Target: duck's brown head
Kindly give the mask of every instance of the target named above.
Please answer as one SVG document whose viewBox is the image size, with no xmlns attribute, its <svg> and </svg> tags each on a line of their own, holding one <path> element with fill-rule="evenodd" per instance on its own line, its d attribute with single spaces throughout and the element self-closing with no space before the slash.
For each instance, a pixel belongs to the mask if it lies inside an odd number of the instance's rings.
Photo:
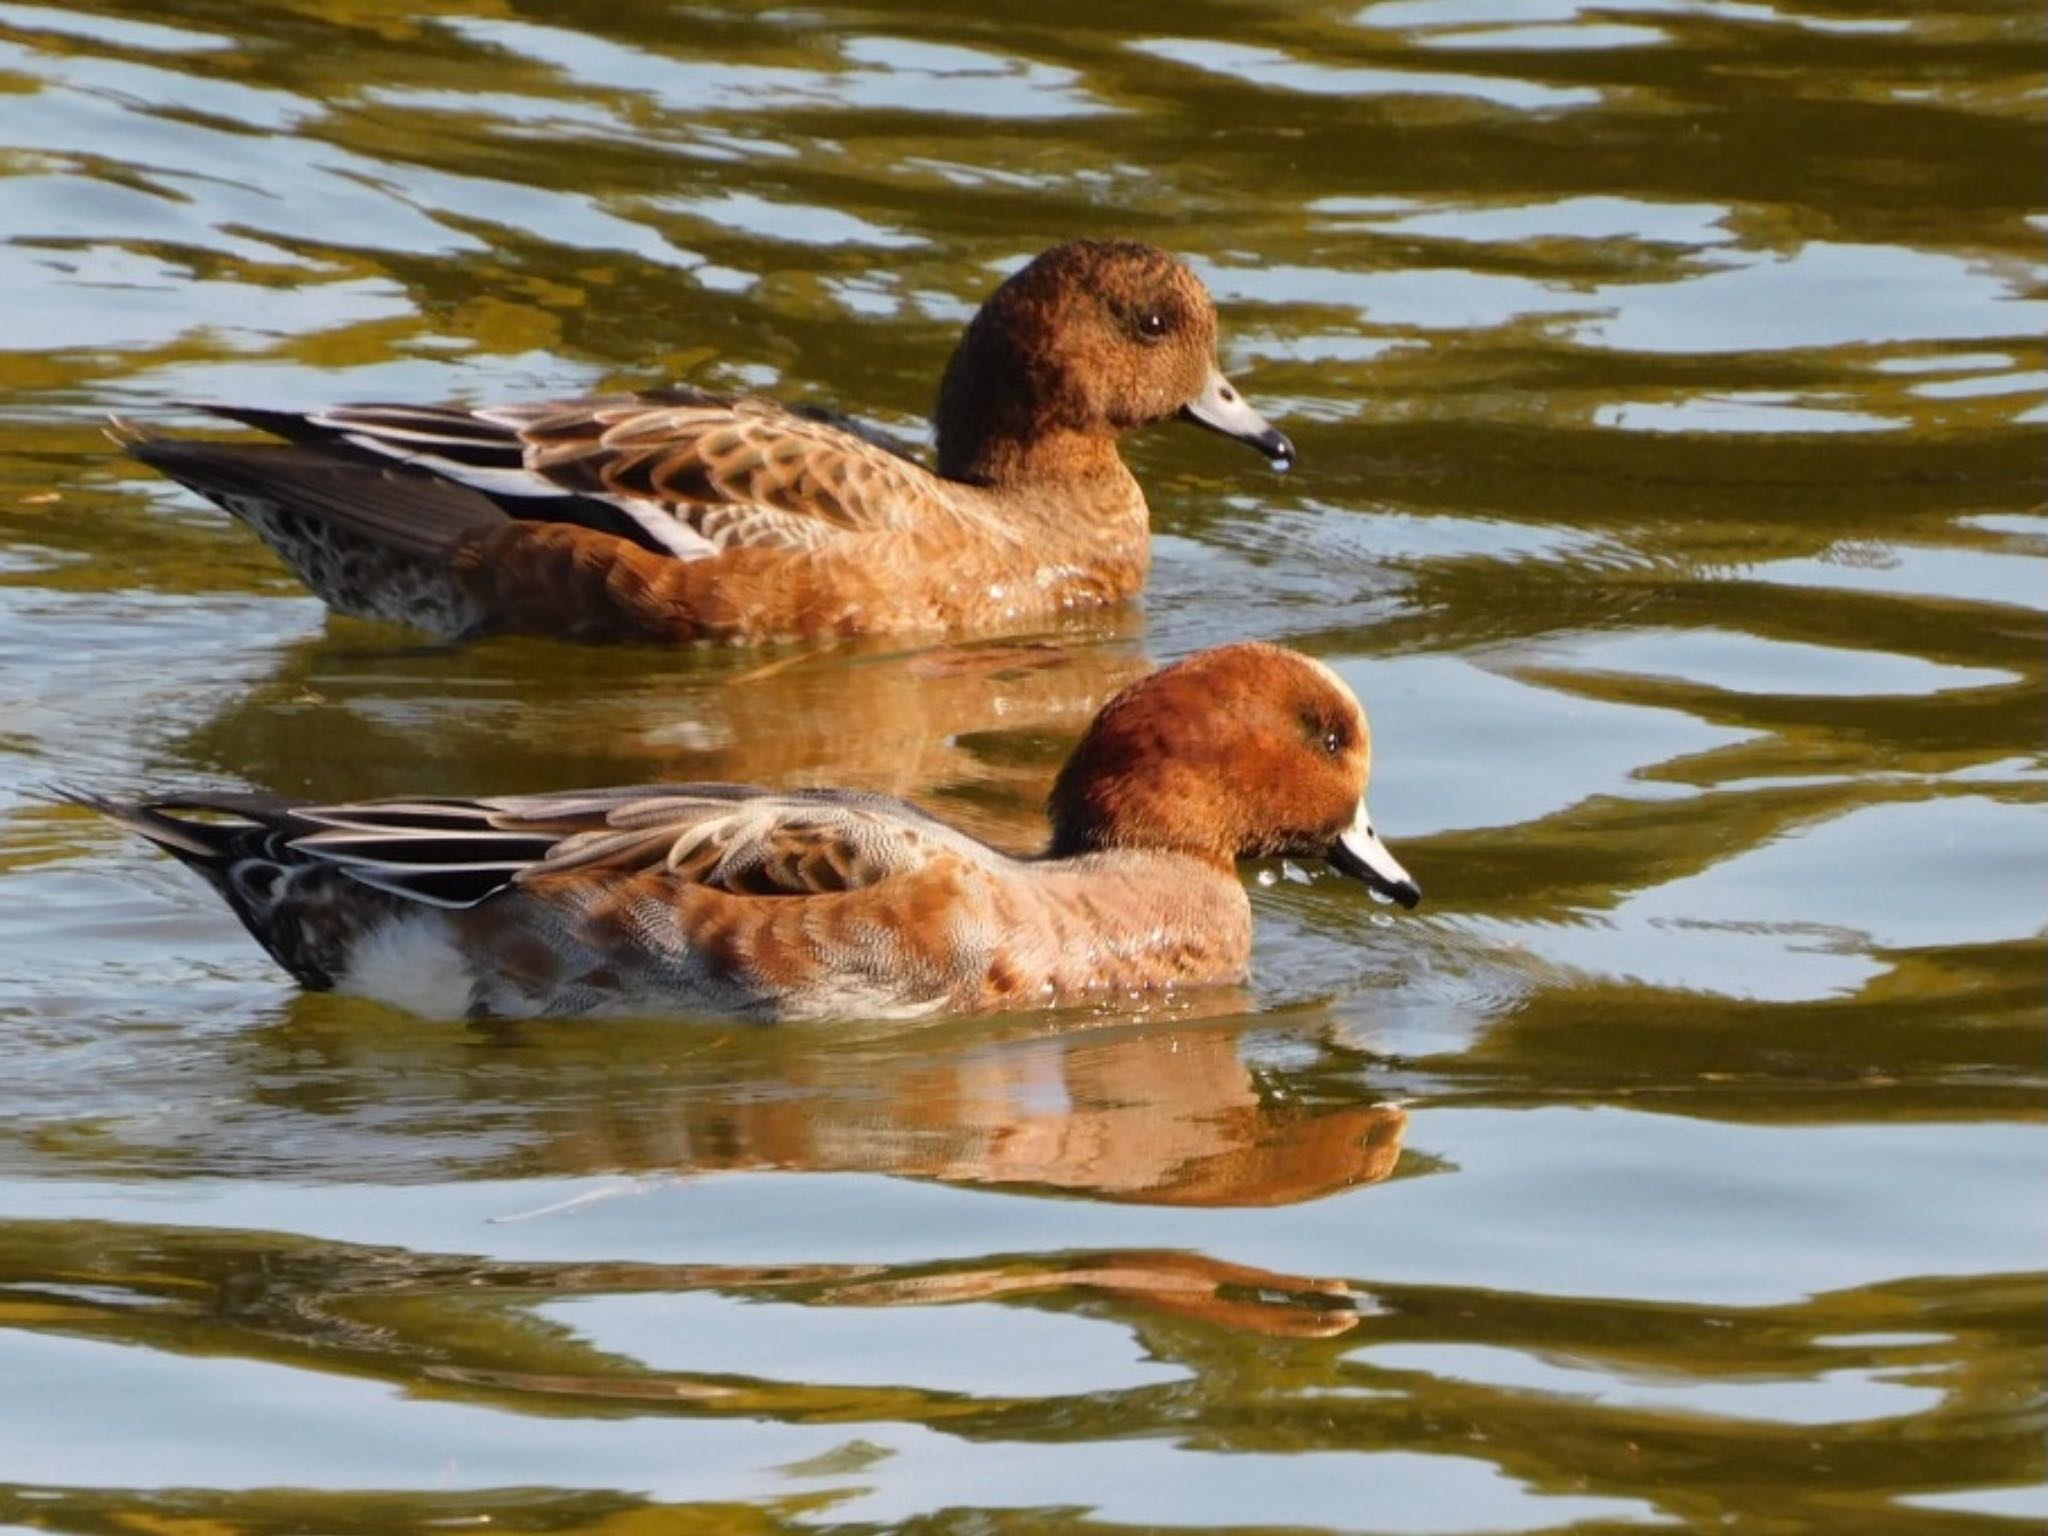
<svg viewBox="0 0 2048 1536">
<path fill-rule="evenodd" d="M 1293 445 L 1246 402 L 1217 368 L 1217 316 L 1209 293 L 1188 266 L 1158 248 L 1135 242 L 1078 241 L 1047 251 L 1002 284 L 975 316 L 947 368 L 936 413 L 939 468 L 948 477 L 989 485 L 1082 473 L 1112 455 L 1117 437 L 1148 424 L 1183 417 L 1252 445 L 1283 469 L 1293 461 Z"/>
<path fill-rule="evenodd" d="M 1420 889 L 1380 840 L 1365 809 L 1372 745 L 1364 711 L 1343 681 L 1321 663 L 1271 644 L 1241 643 L 1199 653 L 1123 689 L 1103 708 L 1060 773 L 1049 798 L 1055 857 L 1117 848 L 1176 851 L 1225 865 L 1241 857 L 1284 855 L 1321 858 L 1411 908 L 1420 900 Z"/>
</svg>

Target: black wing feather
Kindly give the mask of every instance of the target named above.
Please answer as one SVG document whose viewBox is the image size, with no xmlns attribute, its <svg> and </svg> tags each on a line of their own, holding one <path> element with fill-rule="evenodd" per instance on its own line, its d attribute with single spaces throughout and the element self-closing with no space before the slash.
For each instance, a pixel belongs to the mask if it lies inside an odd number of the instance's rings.
<svg viewBox="0 0 2048 1536">
<path fill-rule="evenodd" d="M 269 503 L 342 526 L 398 553 L 432 559 L 447 555 L 464 537 L 504 525 L 507 515 L 491 498 L 450 481 L 388 463 L 368 463 L 322 449 L 272 444 L 239 444 L 150 437 L 129 446 L 133 456 L 212 500 L 233 497 Z"/>
</svg>

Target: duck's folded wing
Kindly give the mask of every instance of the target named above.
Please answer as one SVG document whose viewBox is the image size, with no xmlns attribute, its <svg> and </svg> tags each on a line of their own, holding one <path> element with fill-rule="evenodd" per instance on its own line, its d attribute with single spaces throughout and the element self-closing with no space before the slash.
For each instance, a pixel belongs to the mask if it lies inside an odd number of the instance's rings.
<svg viewBox="0 0 2048 1536">
<path fill-rule="evenodd" d="M 681 389 L 501 407 L 349 405 L 300 414 L 208 407 L 300 441 L 318 441 L 411 464 L 491 495 L 515 515 L 547 517 L 549 504 L 567 498 L 592 498 L 625 512 L 643 541 L 687 559 L 733 548 L 815 548 L 849 532 L 903 529 L 951 512 L 953 499 L 942 481 L 881 435 L 822 412 L 801 412 L 753 397 L 725 397 Z"/>
<path fill-rule="evenodd" d="M 469 907 L 502 890 L 565 875 L 589 879 L 660 871 L 685 884 L 756 896 L 805 896 L 858 889 L 916 871 L 941 856 L 995 864 L 1006 857 L 906 803 L 886 797 L 838 791 L 775 792 L 742 786 L 709 784 L 637 787 L 475 800 L 427 799 L 294 808 L 290 849 L 299 856 L 338 867 L 358 881 L 409 898 L 447 907 Z"/>
</svg>

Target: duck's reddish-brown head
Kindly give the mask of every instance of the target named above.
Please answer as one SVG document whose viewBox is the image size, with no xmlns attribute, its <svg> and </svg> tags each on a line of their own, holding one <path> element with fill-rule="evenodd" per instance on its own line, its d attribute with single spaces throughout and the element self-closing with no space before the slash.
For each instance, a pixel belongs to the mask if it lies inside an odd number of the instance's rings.
<svg viewBox="0 0 2048 1536">
<path fill-rule="evenodd" d="M 1278 646 L 1245 642 L 1199 653 L 1127 687 L 1102 709 L 1056 780 L 1050 799 L 1054 856 L 1111 848 L 1173 850 L 1224 863 L 1240 857 L 1283 855 L 1319 857 L 1411 908 L 1421 899 L 1419 887 L 1383 845 L 1365 808 L 1372 746 L 1365 714 L 1349 688 L 1325 665 Z"/>
<path fill-rule="evenodd" d="M 949 477 L 991 484 L 1051 470 L 1066 438 L 1105 443 L 1139 427 L 1181 416 L 1247 443 L 1285 469 L 1293 460 L 1293 445 L 1251 407 L 1221 373 L 1216 360 L 1217 316 L 1208 290 L 1186 265 L 1162 250 L 1137 242 L 1078 241 L 1046 251 L 1004 283 L 975 316 L 946 370 L 936 414 L 939 467 Z"/>
</svg>

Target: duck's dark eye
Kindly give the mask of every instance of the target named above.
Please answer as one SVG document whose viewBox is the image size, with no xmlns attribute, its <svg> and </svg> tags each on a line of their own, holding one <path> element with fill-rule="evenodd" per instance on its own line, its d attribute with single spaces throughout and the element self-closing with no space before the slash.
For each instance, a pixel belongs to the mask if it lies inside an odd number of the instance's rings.
<svg viewBox="0 0 2048 1536">
<path fill-rule="evenodd" d="M 1347 724 L 1314 714 L 1305 714 L 1302 721 L 1308 740 L 1332 759 L 1340 757 L 1352 744 L 1352 731 Z"/>
<path fill-rule="evenodd" d="M 1139 335 L 1147 341 L 1156 341 L 1163 337 L 1170 328 L 1170 319 L 1163 311 L 1151 310 L 1142 313 L 1138 318 L 1137 327 Z"/>
<path fill-rule="evenodd" d="M 1358 728 L 1336 713 L 1312 705 L 1295 718 L 1300 722 L 1300 733 L 1307 748 L 1328 758 L 1340 758 L 1358 744 Z"/>
</svg>

